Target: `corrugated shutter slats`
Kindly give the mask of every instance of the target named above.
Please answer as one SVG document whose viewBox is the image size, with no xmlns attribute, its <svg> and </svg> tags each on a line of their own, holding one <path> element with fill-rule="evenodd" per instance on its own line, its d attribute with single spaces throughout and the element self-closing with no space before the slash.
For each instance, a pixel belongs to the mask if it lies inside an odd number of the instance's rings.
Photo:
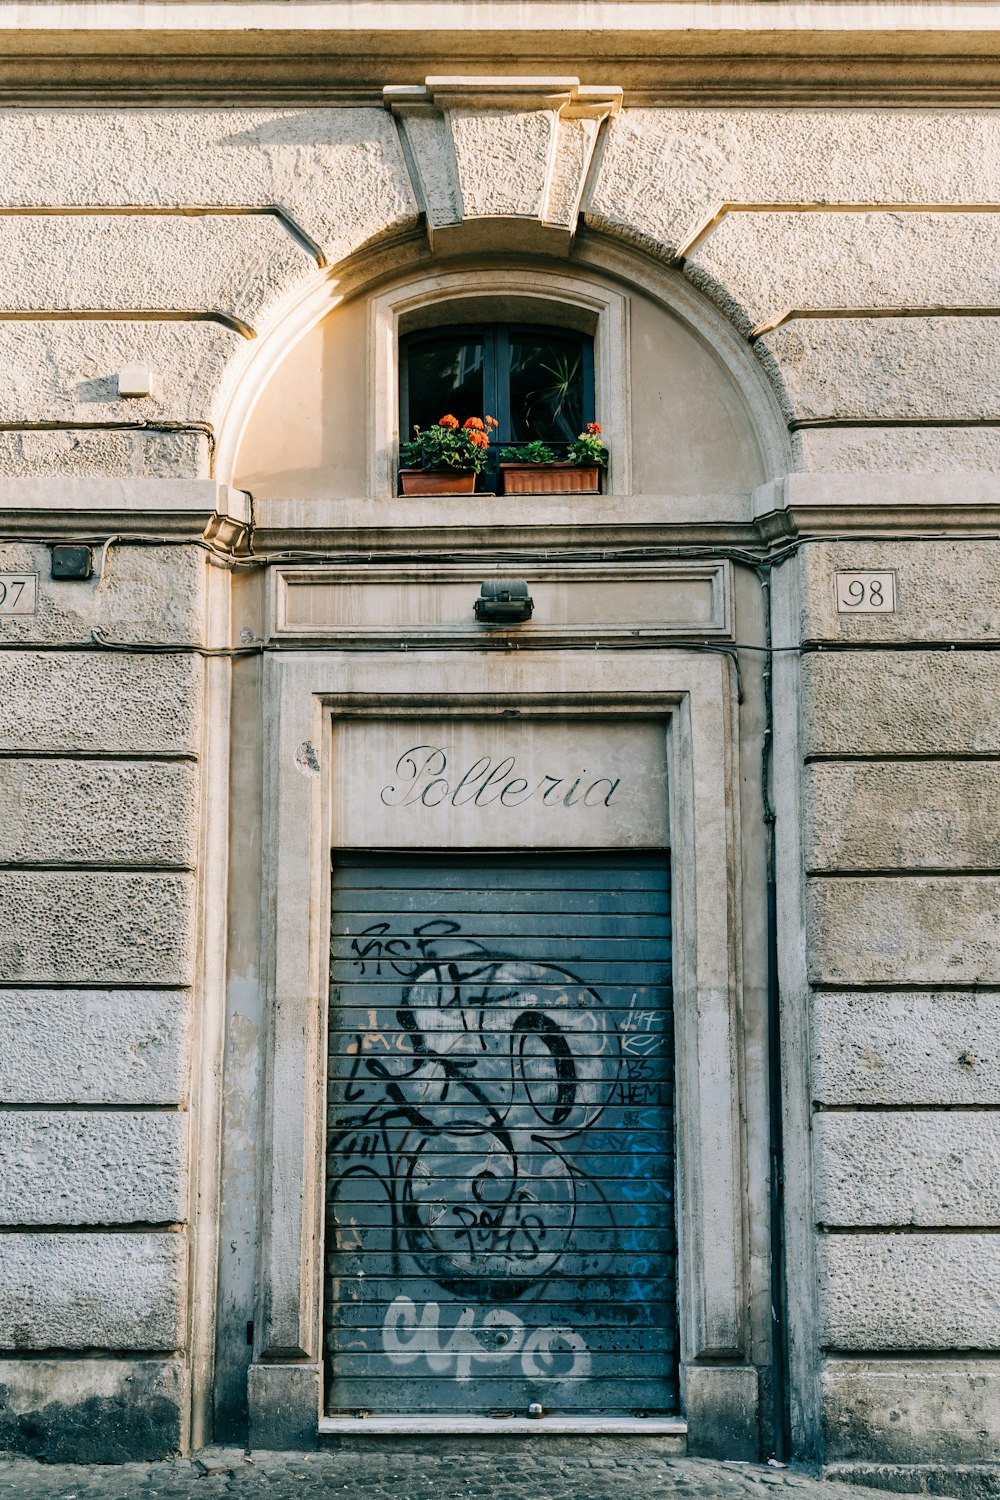
<svg viewBox="0 0 1000 1500">
<path fill-rule="evenodd" d="M 327 1403 L 329 1411 L 523 1413 L 531 1402 L 562 1413 L 661 1412 L 677 1410 L 669 872 L 666 854 L 519 855 L 337 856 L 334 872 L 329 1054 L 326 1313 Z"/>
</svg>

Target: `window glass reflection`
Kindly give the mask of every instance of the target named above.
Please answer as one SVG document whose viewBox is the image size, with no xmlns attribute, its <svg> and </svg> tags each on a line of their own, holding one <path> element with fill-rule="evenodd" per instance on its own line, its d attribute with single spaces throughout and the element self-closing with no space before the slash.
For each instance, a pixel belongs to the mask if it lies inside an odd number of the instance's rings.
<svg viewBox="0 0 1000 1500">
<path fill-rule="evenodd" d="M 436 422 L 446 413 L 454 414 L 461 422 L 469 415 L 482 415 L 485 403 L 484 382 L 484 344 L 480 335 L 436 339 L 413 344 L 409 350 L 408 375 L 409 412 L 404 434 L 411 435 L 414 424 L 424 428 Z"/>
<path fill-rule="evenodd" d="M 510 440 L 518 442 L 536 439 L 560 443 L 570 443 L 584 427 L 584 365 L 582 340 L 520 334 L 511 334 L 510 342 L 509 382 L 510 402 Z"/>
</svg>

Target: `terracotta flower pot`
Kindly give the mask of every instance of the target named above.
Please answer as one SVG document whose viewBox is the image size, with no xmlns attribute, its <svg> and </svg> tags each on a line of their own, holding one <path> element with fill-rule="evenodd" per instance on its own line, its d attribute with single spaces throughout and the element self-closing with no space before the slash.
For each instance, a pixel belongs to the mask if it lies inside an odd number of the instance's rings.
<svg viewBox="0 0 1000 1500">
<path fill-rule="evenodd" d="M 503 477 L 503 488 L 506 495 L 521 494 L 527 495 L 600 493 L 600 469 L 598 465 L 575 465 L 567 463 L 539 464 L 502 463 L 500 467 Z"/>
<path fill-rule="evenodd" d="M 472 471 L 448 469 L 436 470 L 410 469 L 401 469 L 399 472 L 403 495 L 439 495 L 472 494 L 475 488 L 476 474 Z"/>
</svg>

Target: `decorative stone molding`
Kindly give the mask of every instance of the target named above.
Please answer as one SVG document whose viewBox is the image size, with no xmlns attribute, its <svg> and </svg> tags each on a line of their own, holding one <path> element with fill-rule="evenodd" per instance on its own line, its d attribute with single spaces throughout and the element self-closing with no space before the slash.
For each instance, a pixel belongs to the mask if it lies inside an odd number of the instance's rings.
<svg viewBox="0 0 1000 1500">
<path fill-rule="evenodd" d="M 58 538 L 92 528 L 100 536 L 111 531 L 120 538 L 154 531 L 170 536 L 206 540 L 219 547 L 239 551 L 251 530 L 250 497 L 244 492 L 211 480 L 56 478 L 41 476 L 0 478 L 0 526 L 6 531 Z"/>
<path fill-rule="evenodd" d="M 419 85 L 388 86 L 382 91 L 387 106 L 400 121 L 404 150 L 432 245 L 437 235 L 473 220 L 508 218 L 531 221 L 571 240 L 576 228 L 583 193 L 602 123 L 621 108 L 622 89 L 583 84 L 575 77 L 500 78 L 436 76 Z"/>
</svg>

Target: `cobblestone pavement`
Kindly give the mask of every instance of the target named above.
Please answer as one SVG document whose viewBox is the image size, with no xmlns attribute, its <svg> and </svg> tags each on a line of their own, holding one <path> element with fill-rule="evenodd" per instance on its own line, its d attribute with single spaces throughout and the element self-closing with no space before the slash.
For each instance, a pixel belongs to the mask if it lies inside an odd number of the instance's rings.
<svg viewBox="0 0 1000 1500">
<path fill-rule="evenodd" d="M 223 1498 L 229 1500 L 310 1500 L 315 1495 L 337 1500 L 669 1500 L 822 1500 L 885 1500 L 885 1492 L 827 1482 L 803 1470 L 665 1456 L 646 1444 L 638 1454 L 634 1446 L 591 1439 L 540 1442 L 399 1449 L 371 1444 L 363 1449 L 305 1454 L 208 1450 L 192 1459 L 111 1467 L 44 1465 L 28 1459 L 0 1458 L 0 1500 L 178 1500 Z"/>
</svg>

